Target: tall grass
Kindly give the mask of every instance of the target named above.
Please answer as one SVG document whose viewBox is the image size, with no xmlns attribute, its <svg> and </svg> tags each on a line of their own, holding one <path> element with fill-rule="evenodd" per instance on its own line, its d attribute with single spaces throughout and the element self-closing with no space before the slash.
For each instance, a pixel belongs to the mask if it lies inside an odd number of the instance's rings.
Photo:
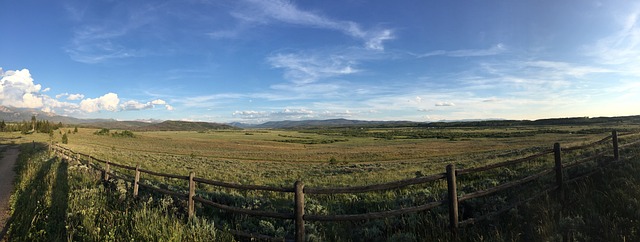
<svg viewBox="0 0 640 242">
<path fill-rule="evenodd" d="M 223 227 L 289 238 L 293 235 L 293 224 L 289 221 L 236 215 L 197 204 L 198 220 L 187 221 L 184 210 L 184 202 L 150 194 L 141 189 L 141 199 L 130 199 L 131 186 L 121 181 L 102 182 L 94 171 L 85 166 L 65 163 L 48 157 L 42 150 L 31 149 L 30 144 L 22 147 L 23 153 L 18 164 L 18 190 L 12 199 L 14 222 L 9 232 L 12 240 L 19 241 L 159 241 L 233 241 L 230 235 L 213 227 L 212 221 Z M 503 214 L 460 229 L 456 239 L 463 241 L 561 241 L 566 238 L 581 241 L 640 241 L 640 169 L 639 148 L 622 151 L 624 161 L 588 178 L 566 185 L 564 202 L 554 192 L 514 208 Z M 430 211 L 384 219 L 350 222 L 306 222 L 306 231 L 309 241 L 451 241 L 456 240 L 449 232 L 447 226 L 447 206 L 442 206 Z M 306 214 L 351 214 L 386 210 L 418 205 L 444 198 L 444 182 L 437 182 L 431 186 L 415 186 L 405 189 L 366 194 L 318 195 L 309 194 L 306 199 Z M 290 194 L 246 192 L 223 189 L 207 188 L 201 185 L 199 195 L 233 206 L 266 211 L 290 212 L 292 201 Z M 483 174 L 473 174 L 460 178 L 460 192 L 470 192 L 520 177 L 540 169 L 550 168 L 551 164 L 548 157 L 529 164 L 501 169 Z M 534 184 L 530 183 L 511 192 L 500 192 L 491 196 L 469 200 L 460 208 L 475 208 L 475 212 L 487 213 L 509 204 L 516 193 L 526 196 Z M 359 164 L 354 164 L 352 168 L 364 168 Z M 588 150 L 585 156 L 599 150 Z M 551 177 L 543 182 L 553 182 Z M 167 173 L 177 173 L 167 169 Z"/>
<path fill-rule="evenodd" d="M 11 226 L 8 232 L 8 238 L 12 241 L 234 241 L 229 234 L 214 228 L 213 223 L 199 218 L 187 221 L 186 216 L 175 209 L 170 198 L 159 198 L 145 197 L 135 200 L 130 198 L 124 183 L 102 183 L 93 171 L 85 166 L 64 162 L 56 158 L 50 158 L 42 146 L 34 148 L 29 144 L 21 146 L 21 153 L 16 167 L 17 177 L 15 194 L 11 197 L 12 217 Z"/>
</svg>

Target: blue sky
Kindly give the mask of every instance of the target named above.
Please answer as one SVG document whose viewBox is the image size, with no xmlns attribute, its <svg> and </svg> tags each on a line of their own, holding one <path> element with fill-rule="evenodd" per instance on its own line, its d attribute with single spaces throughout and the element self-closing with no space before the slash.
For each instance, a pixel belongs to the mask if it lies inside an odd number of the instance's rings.
<svg viewBox="0 0 640 242">
<path fill-rule="evenodd" d="M 557 117 L 638 115 L 640 103 L 640 2 L 619 0 L 605 1 L 366 1 L 362 0 L 322 1 L 247 0 L 229 1 L 184 0 L 176 1 L 24 1 L 3 1 L 0 10 L 0 105 L 31 108 L 82 118 L 113 118 L 121 120 L 160 119 L 258 123 L 279 120 L 346 118 L 368 120 L 401 120 L 424 121 L 503 118 L 508 119 L 533 119 Z"/>
</svg>

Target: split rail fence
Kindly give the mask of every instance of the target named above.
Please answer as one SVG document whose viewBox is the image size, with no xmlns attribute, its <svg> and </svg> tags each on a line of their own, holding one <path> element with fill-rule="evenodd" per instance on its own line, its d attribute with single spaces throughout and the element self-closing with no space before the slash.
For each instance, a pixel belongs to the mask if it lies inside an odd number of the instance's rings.
<svg viewBox="0 0 640 242">
<path fill-rule="evenodd" d="M 233 213 L 290 220 L 295 221 L 294 242 L 305 241 L 305 221 L 352 221 L 378 219 L 430 210 L 439 206 L 447 205 L 449 209 L 449 219 L 451 232 L 455 234 L 458 228 L 502 213 L 514 207 L 532 200 L 552 191 L 562 191 L 565 184 L 569 183 L 601 171 L 597 167 L 588 173 L 569 179 L 565 179 L 565 170 L 599 158 L 607 158 L 607 162 L 600 166 L 608 165 L 620 160 L 620 150 L 630 146 L 640 144 L 640 139 L 620 145 L 618 141 L 618 136 L 635 135 L 631 133 L 618 135 L 614 130 L 611 135 L 592 143 L 581 146 L 562 148 L 559 143 L 555 143 L 553 148 L 522 158 L 492 164 L 480 167 L 456 169 L 454 163 L 446 166 L 445 172 L 431 175 L 380 184 L 360 186 L 332 188 L 328 187 L 306 187 L 302 181 L 296 181 L 292 187 L 277 187 L 257 185 L 247 185 L 216 181 L 198 177 L 192 172 L 188 175 L 180 175 L 164 173 L 143 169 L 138 165 L 134 167 L 115 163 L 85 154 L 79 153 L 58 145 L 50 146 L 52 152 L 57 156 L 67 160 L 80 162 L 102 172 L 103 179 L 108 180 L 112 177 L 133 183 L 133 196 L 138 196 L 139 187 L 187 200 L 187 211 L 190 218 L 195 216 L 195 202 Z M 439 201 L 430 202 L 422 205 L 385 211 L 361 214 L 325 215 L 305 214 L 305 194 L 337 194 L 360 193 L 398 189 L 409 186 L 433 182 L 439 180 L 447 180 L 447 198 Z M 287 193 L 293 193 L 295 206 L 292 213 L 286 213 L 254 210 L 230 206 L 212 201 L 196 194 L 196 183 L 207 184 L 220 187 L 244 190 L 254 190 Z M 528 162 L 553 153 L 555 164 L 553 168 L 544 170 L 521 179 L 508 182 L 486 189 L 460 195 L 457 189 L 456 177 L 465 175 Z M 467 200 L 486 196 L 545 177 L 553 173 L 555 177 L 555 183 L 539 192 L 502 209 L 483 216 L 460 221 L 458 208 L 460 203 Z M 179 179 L 188 181 L 188 194 L 156 187 L 140 182 L 141 173 L 162 177 Z M 585 149 L 604 144 L 611 140 L 612 148 L 572 162 L 563 162 L 562 153 Z M 283 238 L 274 238 L 269 236 L 241 231 L 231 230 L 236 236 L 270 240 L 286 240 Z M 111 167 L 116 167 L 136 172 L 134 178 L 125 177 L 112 172 Z M 104 164 L 98 166 L 96 162 Z"/>
</svg>

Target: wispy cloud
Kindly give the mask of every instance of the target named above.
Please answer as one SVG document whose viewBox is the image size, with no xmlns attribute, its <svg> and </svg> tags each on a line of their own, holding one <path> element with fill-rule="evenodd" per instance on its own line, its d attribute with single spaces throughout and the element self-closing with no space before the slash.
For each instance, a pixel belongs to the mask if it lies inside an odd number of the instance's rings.
<svg viewBox="0 0 640 242">
<path fill-rule="evenodd" d="M 282 23 L 336 31 L 342 32 L 344 34 L 363 41 L 366 48 L 373 50 L 384 50 L 384 41 L 394 39 L 393 30 L 388 28 L 374 29 L 364 29 L 360 24 L 350 21 L 337 20 L 314 12 L 306 11 L 300 9 L 290 1 L 282 0 L 244 0 L 237 9 L 230 14 L 237 19 L 244 22 L 264 25 L 272 23 Z M 231 30 L 220 30 L 212 33 L 212 37 L 223 37 L 236 36 L 239 29 L 233 29 Z M 247 26 L 241 24 L 242 27 Z"/>
<path fill-rule="evenodd" d="M 68 45 L 64 48 L 68 55 L 75 61 L 92 64 L 104 62 L 115 59 L 119 59 L 146 56 L 151 52 L 141 47 L 133 47 L 126 39 L 135 36 L 139 37 L 139 33 L 140 29 L 151 24 L 157 24 L 157 9 L 164 5 L 163 4 L 151 5 L 119 4 L 115 3 L 106 8 L 103 6 L 98 10 L 94 4 L 86 4 L 82 9 L 67 6 L 67 12 L 78 25 L 73 32 L 73 36 Z M 95 16 L 97 12 L 101 12 L 100 16 Z"/>
<path fill-rule="evenodd" d="M 354 60 L 345 59 L 345 57 L 332 55 L 326 56 L 309 54 L 289 53 L 278 53 L 267 58 L 267 61 L 275 68 L 280 68 L 285 70 L 285 78 L 290 81 L 297 84 L 306 84 L 315 82 L 320 79 L 356 73 L 360 71 L 354 67 L 356 63 Z"/>
<path fill-rule="evenodd" d="M 348 110 L 342 111 L 318 110 L 312 110 L 304 108 L 287 108 L 279 111 L 257 111 L 253 110 L 237 111 L 233 112 L 233 117 L 234 117 L 247 122 L 260 122 L 276 120 L 293 120 L 316 119 L 339 118 L 345 118 L 352 117 L 357 114 Z"/>
<path fill-rule="evenodd" d="M 72 101 L 76 100 L 80 100 L 84 98 L 85 96 L 82 94 L 76 94 L 62 93 L 57 95 L 56 94 L 56 99 L 60 99 L 61 98 L 66 97 L 67 100 L 72 100 Z"/>
<path fill-rule="evenodd" d="M 474 57 L 489 56 L 496 55 L 504 53 L 508 50 L 505 45 L 500 43 L 493 46 L 487 49 L 472 49 L 450 50 L 438 50 L 425 53 L 421 54 L 412 54 L 418 58 L 422 58 L 436 56 L 460 57 Z"/>
<path fill-rule="evenodd" d="M 435 106 L 438 107 L 442 107 L 455 106 L 455 104 L 451 102 L 439 102 L 435 103 Z"/>
<path fill-rule="evenodd" d="M 621 15 L 624 16 L 619 23 L 619 28 L 609 35 L 599 40 L 593 45 L 585 48 L 589 54 L 599 59 L 603 64 L 612 65 L 619 65 L 634 64 L 636 68 L 640 61 L 640 7 L 636 5 L 636 8 L 629 10 L 632 12 Z"/>
</svg>

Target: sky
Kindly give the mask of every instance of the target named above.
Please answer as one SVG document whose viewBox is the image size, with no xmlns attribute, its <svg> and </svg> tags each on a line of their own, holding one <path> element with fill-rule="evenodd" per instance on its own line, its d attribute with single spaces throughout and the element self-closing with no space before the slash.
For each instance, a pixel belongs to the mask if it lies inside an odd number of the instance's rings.
<svg viewBox="0 0 640 242">
<path fill-rule="evenodd" d="M 0 105 L 35 109 L 78 118 L 112 118 L 120 120 L 174 120 L 257 123 L 282 120 L 326 119 L 393 120 L 428 121 L 476 119 L 527 119 L 639 115 L 640 109 L 640 2 L 621 0 L 514 1 L 500 0 L 433 1 L 415 0 L 385 1 L 345 0 L 307 1 L 265 0 L 223 0 L 129 1 L 104 0 L 18 1 L 0 0 Z"/>
</svg>

